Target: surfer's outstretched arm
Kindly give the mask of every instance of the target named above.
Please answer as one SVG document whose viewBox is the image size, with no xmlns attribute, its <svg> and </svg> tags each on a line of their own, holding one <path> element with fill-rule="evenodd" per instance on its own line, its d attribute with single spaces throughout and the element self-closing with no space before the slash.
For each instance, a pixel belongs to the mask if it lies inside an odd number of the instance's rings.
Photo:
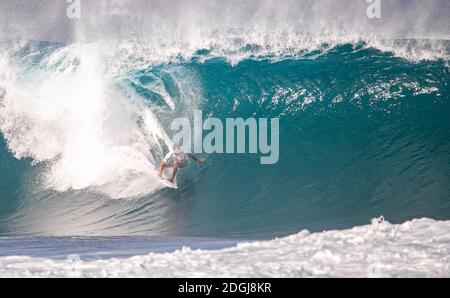
<svg viewBox="0 0 450 298">
<path fill-rule="evenodd" d="M 194 156 L 194 155 L 189 153 L 188 155 L 190 159 L 198 163 L 199 164 L 205 163 L 204 162 L 204 160 L 199 159 Z"/>
</svg>

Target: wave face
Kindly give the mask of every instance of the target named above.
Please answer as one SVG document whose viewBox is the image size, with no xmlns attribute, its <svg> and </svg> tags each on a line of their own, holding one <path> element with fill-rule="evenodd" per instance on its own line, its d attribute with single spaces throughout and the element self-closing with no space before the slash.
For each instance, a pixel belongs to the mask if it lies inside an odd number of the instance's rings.
<svg viewBox="0 0 450 298">
<path fill-rule="evenodd" d="M 257 238 L 294 233 L 301 229 L 318 230 L 344 228 L 360 225 L 381 214 L 395 223 L 414 218 L 450 219 L 450 100 L 448 56 L 449 42 L 444 40 L 397 40 L 388 42 L 397 49 L 393 51 L 366 41 L 316 44 L 310 47 L 284 48 L 280 51 L 251 42 L 241 47 L 242 38 L 233 43 L 210 44 L 209 48 L 172 48 L 173 52 L 151 48 L 147 43 L 110 41 L 64 45 L 57 43 L 18 40 L 1 42 L 0 76 L 0 234 L 77 235 L 166 235 Z M 180 191 L 162 189 L 152 170 L 171 145 L 170 122 L 177 117 L 192 117 L 195 109 L 201 109 L 205 115 L 221 118 L 280 117 L 280 161 L 274 166 L 259 165 L 259 155 L 208 155 L 205 166 L 182 171 L 179 179 Z"/>
</svg>

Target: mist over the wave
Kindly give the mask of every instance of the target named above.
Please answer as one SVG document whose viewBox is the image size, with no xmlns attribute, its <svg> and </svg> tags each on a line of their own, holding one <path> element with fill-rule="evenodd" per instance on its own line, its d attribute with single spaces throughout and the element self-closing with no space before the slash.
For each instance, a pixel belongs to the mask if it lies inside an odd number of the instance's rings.
<svg viewBox="0 0 450 298">
<path fill-rule="evenodd" d="M 66 1 L 42 0 L 25 0 L 13 1 L 1 0 L 0 5 L 1 26 L 0 38 L 18 38 L 67 42 L 94 41 L 101 39 L 126 39 L 134 38 L 155 40 L 162 38 L 169 43 L 176 41 L 182 43 L 204 38 L 217 30 L 222 31 L 230 29 L 248 31 L 258 34 L 268 36 L 282 32 L 298 32 L 310 37 L 327 36 L 331 38 L 378 38 L 401 39 L 407 38 L 442 39 L 449 39 L 449 27 L 448 20 L 450 12 L 450 2 L 443 0 L 419 1 L 421 0 L 399 1 L 385 0 L 381 1 L 381 19 L 371 19 L 367 16 L 368 2 L 363 0 L 333 0 L 303 1 L 291 0 L 277 1 L 269 0 L 247 1 L 234 0 L 222 1 L 215 0 L 185 1 L 180 0 L 164 1 L 160 0 L 148 1 L 141 0 L 133 1 L 108 1 L 80 0 L 80 18 L 70 19 L 66 13 L 71 4 Z"/>
</svg>

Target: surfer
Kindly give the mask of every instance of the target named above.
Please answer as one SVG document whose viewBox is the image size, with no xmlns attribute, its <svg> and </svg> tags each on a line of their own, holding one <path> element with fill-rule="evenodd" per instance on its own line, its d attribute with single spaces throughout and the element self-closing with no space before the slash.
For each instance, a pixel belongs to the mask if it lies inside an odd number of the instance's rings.
<svg viewBox="0 0 450 298">
<path fill-rule="evenodd" d="M 173 184 L 179 168 L 185 168 L 188 164 L 190 159 L 200 164 L 204 163 L 204 160 L 198 159 L 192 154 L 183 152 L 182 148 L 177 144 L 175 144 L 172 149 L 161 162 L 159 168 L 159 172 L 158 174 L 160 178 L 165 168 L 173 168 L 172 177 L 167 180 Z"/>
</svg>

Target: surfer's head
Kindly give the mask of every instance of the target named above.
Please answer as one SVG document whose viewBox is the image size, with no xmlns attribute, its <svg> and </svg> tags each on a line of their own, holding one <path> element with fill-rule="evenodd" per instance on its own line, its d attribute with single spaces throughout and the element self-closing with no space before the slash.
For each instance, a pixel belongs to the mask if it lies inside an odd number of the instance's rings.
<svg viewBox="0 0 450 298">
<path fill-rule="evenodd" d="M 174 144 L 173 147 L 173 153 L 174 151 L 175 155 L 179 155 L 179 154 L 183 153 L 183 151 L 180 145 L 178 144 Z"/>
</svg>

